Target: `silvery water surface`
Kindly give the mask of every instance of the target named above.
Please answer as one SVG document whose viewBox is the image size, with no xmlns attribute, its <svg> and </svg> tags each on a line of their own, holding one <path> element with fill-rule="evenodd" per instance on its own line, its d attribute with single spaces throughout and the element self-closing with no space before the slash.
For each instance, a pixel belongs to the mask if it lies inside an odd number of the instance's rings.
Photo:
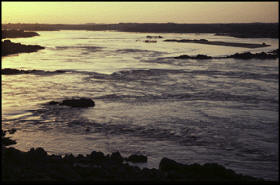
<svg viewBox="0 0 280 185">
<path fill-rule="evenodd" d="M 37 52 L 19 54 L 2 58 L 2 68 L 11 68 L 29 70 L 42 70 L 47 71 L 33 74 L 2 75 L 2 129 L 16 128 L 17 132 L 10 136 L 17 141 L 16 148 L 27 152 L 31 147 L 43 147 L 49 154 L 89 154 L 94 150 L 107 154 L 118 151 L 125 157 L 134 154 L 148 155 L 148 163 L 139 166 L 157 169 L 160 159 L 167 157 L 181 163 L 191 164 L 218 163 L 239 173 L 272 180 L 278 180 L 278 173 L 279 85 L 279 60 L 246 60 L 228 59 L 190 60 L 174 59 L 173 57 L 185 54 L 191 55 L 204 54 L 211 56 L 223 56 L 246 51 L 254 52 L 269 51 L 278 48 L 278 39 L 245 39 L 209 34 L 180 34 L 166 33 L 162 34 L 103 31 L 40 31 L 38 37 L 10 39 L 14 42 L 43 45 L 46 49 Z M 163 42 L 164 39 L 203 39 L 235 42 L 266 43 L 272 45 L 269 47 L 253 49 L 186 43 Z M 88 97 L 93 99 L 97 105 L 93 108 L 75 108 L 46 104 L 50 101 L 58 101 L 74 97 Z M 146 35 L 162 35 L 163 39 L 157 39 L 157 43 L 145 43 Z M 63 69 L 66 73 L 51 72 Z"/>
</svg>

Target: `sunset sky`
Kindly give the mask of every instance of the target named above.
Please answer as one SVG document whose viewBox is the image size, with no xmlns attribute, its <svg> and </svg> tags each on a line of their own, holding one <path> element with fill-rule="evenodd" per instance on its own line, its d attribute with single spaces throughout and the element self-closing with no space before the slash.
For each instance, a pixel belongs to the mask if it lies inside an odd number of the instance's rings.
<svg viewBox="0 0 280 185">
<path fill-rule="evenodd" d="M 100 23 L 117 23 L 124 22 L 153 23 L 165 23 L 169 22 L 180 23 L 233 23 L 256 22 L 278 22 L 278 2 L 1 2 L 2 6 L 2 23 L 35 23 L 66 24 Z"/>
</svg>

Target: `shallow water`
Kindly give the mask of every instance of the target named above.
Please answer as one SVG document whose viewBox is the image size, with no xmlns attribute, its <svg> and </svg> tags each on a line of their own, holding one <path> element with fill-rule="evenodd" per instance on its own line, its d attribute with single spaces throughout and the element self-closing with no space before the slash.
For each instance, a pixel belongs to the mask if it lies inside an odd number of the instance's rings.
<svg viewBox="0 0 280 185">
<path fill-rule="evenodd" d="M 2 58 L 2 68 L 12 68 L 28 70 L 40 70 L 49 71 L 64 70 L 63 73 L 52 72 L 14 75 L 2 75 L 2 129 L 17 128 L 17 132 L 10 136 L 17 141 L 16 148 L 27 151 L 32 147 L 43 147 L 48 153 L 63 154 L 67 153 L 80 154 L 88 154 L 93 150 L 108 153 L 119 151 L 124 156 L 137 153 L 148 155 L 148 163 L 140 165 L 156 169 L 161 158 L 167 157 L 182 163 L 200 163 L 215 162 L 241 173 L 273 180 L 278 179 L 279 86 L 278 60 L 247 60 L 225 59 L 197 60 L 183 60 L 171 58 L 184 54 L 192 55 L 203 54 L 211 56 L 221 56 L 248 51 L 252 52 L 269 51 L 278 48 L 278 39 L 244 39 L 208 34 L 161 34 L 165 38 L 157 39 L 157 43 L 145 43 L 146 36 L 159 34 L 133 33 L 104 31 L 41 31 L 39 37 L 10 39 L 13 41 L 28 44 L 38 44 L 47 48 L 34 53 L 25 53 Z M 187 43 L 177 43 L 163 42 L 164 39 L 205 39 L 233 42 L 268 43 L 270 47 L 251 49 Z M 89 97 L 95 101 L 96 107 L 81 109 L 46 104 L 50 101 L 58 101 L 72 97 Z"/>
</svg>

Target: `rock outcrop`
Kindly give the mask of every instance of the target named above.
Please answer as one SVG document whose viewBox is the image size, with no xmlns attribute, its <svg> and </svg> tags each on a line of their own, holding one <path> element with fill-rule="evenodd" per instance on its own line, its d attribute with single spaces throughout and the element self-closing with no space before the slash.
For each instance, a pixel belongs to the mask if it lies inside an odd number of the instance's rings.
<svg viewBox="0 0 280 185">
<path fill-rule="evenodd" d="M 47 104 L 52 105 L 63 105 L 73 107 L 78 107 L 82 108 L 93 107 L 95 106 L 95 102 L 89 98 L 74 98 L 72 99 L 68 99 L 64 100 L 61 102 L 52 101 Z"/>
<path fill-rule="evenodd" d="M 8 55 L 22 53 L 26 53 L 35 52 L 39 50 L 44 49 L 44 47 L 37 45 L 25 45 L 18 43 L 14 43 L 9 40 L 5 40 L 3 41 L 5 42 L 1 41 L 2 47 L 1 45 L 2 51 L 2 56 L 6 56 Z"/>
<path fill-rule="evenodd" d="M 199 55 L 193 56 L 185 55 L 181 55 L 177 57 L 173 57 L 176 59 L 196 59 L 200 60 L 207 59 L 212 59 L 212 57 L 210 56 L 198 54 Z"/>
<path fill-rule="evenodd" d="M 7 38 L 15 38 L 30 37 L 39 36 L 39 34 L 35 32 L 26 32 L 23 30 L 2 30 L 2 39 Z"/>
</svg>

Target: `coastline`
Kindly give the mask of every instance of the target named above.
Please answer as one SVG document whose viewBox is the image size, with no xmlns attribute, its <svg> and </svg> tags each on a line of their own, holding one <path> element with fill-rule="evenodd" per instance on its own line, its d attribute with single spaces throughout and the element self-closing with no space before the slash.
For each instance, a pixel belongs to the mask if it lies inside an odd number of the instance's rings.
<svg viewBox="0 0 280 185">
<path fill-rule="evenodd" d="M 62 182 L 66 181 L 87 182 L 117 182 L 121 181 L 154 182 L 202 182 L 206 183 L 221 182 L 228 182 L 257 184 L 262 183 L 274 183 L 271 181 L 267 181 L 263 179 L 235 173 L 233 170 L 227 169 L 223 166 L 216 163 L 207 163 L 203 165 L 197 164 L 181 164 L 171 159 L 166 158 L 162 158 L 158 169 L 151 169 L 145 168 L 141 169 L 138 167 L 130 165 L 124 162 L 130 160 L 136 162 L 147 162 L 140 157 L 131 156 L 127 158 L 122 157 L 118 151 L 111 154 L 105 155 L 101 152 L 92 151 L 91 153 L 85 156 L 80 154 L 76 157 L 71 154 L 63 156 L 59 155 L 50 155 L 42 148 L 32 148 L 26 153 L 9 146 L 15 144 L 15 142 L 4 135 L 7 131 L 2 132 L 2 182 L 39 182 Z"/>
<path fill-rule="evenodd" d="M 80 155 L 77 157 L 73 157 L 74 162 L 70 162 L 70 168 L 67 162 L 65 165 L 63 160 L 65 158 L 61 156 L 51 155 L 45 155 L 45 149 L 32 149 L 28 152 L 23 152 L 16 149 L 3 149 L 2 147 L 2 152 L 7 152 L 16 157 L 17 158 L 11 158 L 10 162 L 18 158 L 23 159 L 18 161 L 21 164 L 16 164 L 10 163 L 6 166 L 12 166 L 16 169 L 20 169 L 23 173 L 34 173 L 36 176 L 38 169 L 37 164 L 31 164 L 34 163 L 39 163 L 47 166 L 50 171 L 57 171 L 57 173 L 65 173 L 62 171 L 56 169 L 59 168 L 64 168 L 64 166 L 66 171 L 68 167 L 75 172 L 72 173 L 77 173 L 81 176 L 85 176 L 87 179 L 82 179 L 78 178 L 74 180 L 81 181 L 79 180 L 85 181 L 89 180 L 90 181 L 120 181 L 118 180 L 130 181 L 131 179 L 125 176 L 120 175 L 118 171 L 112 171 L 106 168 L 117 168 L 122 170 L 127 173 L 131 173 L 134 181 L 135 179 L 133 175 L 140 178 L 135 180 L 144 181 L 168 181 L 172 180 L 181 181 L 195 181 L 193 182 L 202 181 L 195 175 L 199 176 L 198 174 L 188 177 L 191 179 L 185 179 L 185 173 L 187 169 L 191 168 L 193 164 L 189 165 L 179 164 L 174 161 L 169 159 L 164 161 L 170 164 L 175 166 L 170 172 L 170 168 L 166 171 L 160 169 L 164 169 L 164 167 L 150 171 L 147 169 L 143 171 L 134 167 L 130 168 L 131 167 L 124 166 L 115 161 L 115 157 L 118 158 L 117 161 L 124 157 L 116 153 L 111 154 L 106 156 L 101 154 L 102 152 L 97 155 L 103 156 L 100 161 L 104 160 L 102 159 L 104 156 L 105 163 L 99 161 L 95 162 L 92 162 L 92 158 L 88 158 L 89 156 Z M 35 179 L 25 179 L 27 181 L 31 180 L 40 181 L 56 181 L 73 180 L 71 179 L 67 179 L 66 175 L 67 176 L 71 177 L 71 172 L 67 175 L 62 174 L 58 175 L 50 174 L 44 171 L 39 173 L 39 180 L 38 177 L 31 177 Z M 84 173 L 90 173 L 100 167 L 95 166 L 101 166 L 102 170 L 96 173 L 103 173 L 107 174 L 106 170 L 109 170 L 110 173 L 114 173 L 114 175 L 109 175 L 105 177 L 101 176 L 96 176 L 96 178 L 90 179 L 93 178 L 83 174 Z M 26 70 L 28 71 L 20 70 L 11 70 L 10 72 L 15 74 L 38 73 L 43 72 L 38 70 Z M 46 162 L 42 162 L 42 158 L 44 161 L 44 157 L 53 163 L 62 164 L 63 167 L 59 165 L 54 164 L 52 167 L 48 167 L 49 163 L 45 161 Z M 214 180 L 210 179 L 206 179 L 205 181 L 225 181 L 219 177 L 214 176 Z M 39 157 L 41 154 L 43 155 L 34 161 L 28 161 L 27 158 L 33 159 L 34 155 L 36 156 L 38 152 Z M 219 164 L 214 164 L 216 165 L 210 166 L 214 168 L 209 169 L 209 173 L 217 168 L 215 166 L 222 169 Z M 243 176 L 236 177 L 236 182 L 243 181 Z M 244 58 L 244 55 L 234 55 L 229 57 L 233 58 L 235 57 Z M 196 165 L 195 167 L 203 169 L 205 165 Z M 230 180 L 235 177 L 227 177 L 229 182 Z M 261 181 L 255 180 L 259 182 L 266 182 L 268 181 L 259 180 Z M 83 167 L 89 163 L 90 167 Z M 256 56 L 250 54 L 249 58 Z M 256 182 L 252 178 L 251 180 L 248 179 L 251 183 L 251 181 Z M 226 173 L 229 173 L 233 174 L 233 173 L 222 170 Z M 9 173 L 10 172 L 17 173 L 10 169 Z M 93 151 L 94 157 L 97 152 Z M 81 168 L 86 168 L 86 170 L 81 170 Z M 138 175 L 142 173 L 146 175 Z M 23 157 L 21 156 L 30 156 L 28 157 Z M 1 164 L 4 164 L 3 160 Z M 95 165 L 93 168 L 91 165 Z M 23 177 L 17 177 L 20 179 Z M 210 167 L 208 165 L 205 167 Z M 26 172 L 26 167 L 28 169 Z M 22 166 L 21 163 L 24 163 Z M 162 175 L 161 173 L 166 174 Z M 112 178 L 114 179 L 107 179 Z M 278 59 L 278 53 L 277 56 Z M 101 163 L 101 165 L 98 164 Z M 105 167 L 102 166 L 105 165 Z M 122 169 L 125 168 L 125 170 Z M 279 54 L 279 49 L 278 52 Z M 184 57 L 187 58 L 189 57 Z"/>
</svg>

